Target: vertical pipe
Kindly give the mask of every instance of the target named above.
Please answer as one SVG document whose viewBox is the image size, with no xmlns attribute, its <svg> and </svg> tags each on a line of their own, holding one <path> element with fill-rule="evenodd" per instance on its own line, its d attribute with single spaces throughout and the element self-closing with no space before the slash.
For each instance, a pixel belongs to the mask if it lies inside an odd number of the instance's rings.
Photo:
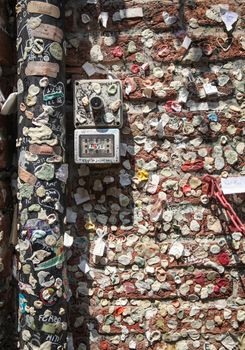
<svg viewBox="0 0 245 350">
<path fill-rule="evenodd" d="M 36 1 L 22 0 L 16 4 L 17 28 L 17 41 L 18 135 L 17 145 L 19 149 L 18 164 L 18 188 L 19 216 L 18 238 L 19 258 L 18 274 L 19 284 L 19 315 L 20 349 L 62 350 L 66 348 L 67 334 L 65 272 L 64 242 L 65 200 L 65 185 L 67 178 L 67 167 L 64 163 L 65 125 L 65 86 L 64 53 L 63 18 L 65 1 L 57 0 Z"/>
</svg>

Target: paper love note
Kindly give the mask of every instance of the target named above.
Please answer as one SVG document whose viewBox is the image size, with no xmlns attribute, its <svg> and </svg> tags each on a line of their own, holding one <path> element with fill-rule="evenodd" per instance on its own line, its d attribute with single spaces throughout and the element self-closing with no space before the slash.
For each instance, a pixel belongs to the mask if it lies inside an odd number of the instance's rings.
<svg viewBox="0 0 245 350">
<path fill-rule="evenodd" d="M 232 29 L 232 27 L 235 22 L 236 22 L 238 18 L 238 14 L 234 12 L 228 11 L 225 12 L 225 13 L 221 15 L 221 17 L 226 27 L 227 31 L 233 30 Z"/>
<path fill-rule="evenodd" d="M 221 180 L 221 184 L 222 190 L 224 194 L 245 193 L 245 176 L 241 177 L 234 177 L 222 178 Z"/>
<path fill-rule="evenodd" d="M 100 256 L 100 257 L 104 255 L 104 253 L 106 245 L 103 239 L 102 238 L 98 238 L 96 241 L 93 252 L 94 255 L 99 256 Z"/>
<path fill-rule="evenodd" d="M 64 238 L 64 246 L 68 248 L 72 246 L 73 244 L 74 238 L 71 236 L 66 232 L 65 231 Z"/>
<path fill-rule="evenodd" d="M 98 236 L 98 237 L 95 242 L 95 245 L 93 250 L 93 254 L 96 256 L 98 256 L 102 257 L 104 255 L 105 247 L 106 249 L 106 244 L 103 238 L 107 235 L 107 229 L 105 226 L 103 230 L 99 229 L 98 228 L 96 232 Z"/>
</svg>

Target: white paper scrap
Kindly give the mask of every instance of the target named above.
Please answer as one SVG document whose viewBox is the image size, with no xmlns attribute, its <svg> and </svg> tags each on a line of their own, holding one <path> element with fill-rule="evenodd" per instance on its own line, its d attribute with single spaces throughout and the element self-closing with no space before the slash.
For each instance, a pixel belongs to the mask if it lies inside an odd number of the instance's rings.
<svg viewBox="0 0 245 350">
<path fill-rule="evenodd" d="M 8 115 L 15 113 L 16 113 L 17 109 L 17 97 L 18 93 L 17 92 L 13 92 L 8 96 L 1 109 L 1 114 L 5 116 Z"/>
<path fill-rule="evenodd" d="M 101 258 L 104 254 L 105 249 L 106 245 L 105 242 L 102 237 L 100 237 L 96 240 L 95 245 L 93 250 L 93 254 L 96 256 L 100 256 Z"/>
<path fill-rule="evenodd" d="M 221 184 L 222 190 L 224 194 L 245 193 L 245 176 L 241 177 L 234 177 L 222 178 L 221 180 Z"/>
<path fill-rule="evenodd" d="M 84 259 L 83 258 L 78 266 L 80 270 L 86 274 L 90 271 L 90 268 L 86 260 Z"/>
<path fill-rule="evenodd" d="M 217 94 L 218 92 L 218 90 L 216 86 L 208 83 L 209 84 L 204 84 L 203 86 L 205 91 L 207 95 Z"/>
<path fill-rule="evenodd" d="M 143 9 L 139 7 L 135 7 L 137 8 L 132 8 L 124 9 L 119 11 L 121 19 L 126 18 L 130 19 L 131 18 L 143 17 Z"/>
<path fill-rule="evenodd" d="M 179 92 L 178 101 L 180 103 L 186 103 L 188 99 L 189 93 L 189 92 L 185 87 L 181 87 L 183 88 L 180 88 Z"/>
<path fill-rule="evenodd" d="M 108 27 L 107 26 L 107 24 L 109 17 L 109 13 L 107 12 L 101 12 L 99 16 L 99 20 L 100 20 L 104 28 Z"/>
<path fill-rule="evenodd" d="M 127 148 L 127 144 L 123 143 L 120 143 L 120 154 L 123 158 L 124 157 L 126 156 Z"/>
<path fill-rule="evenodd" d="M 237 21 L 238 17 L 238 14 L 234 12 L 229 11 L 225 12 L 225 13 L 221 15 L 221 17 L 226 27 L 227 31 L 233 30 L 232 29 L 233 24 Z"/>
<path fill-rule="evenodd" d="M 75 239 L 71 236 L 66 232 L 65 231 L 64 238 L 64 246 L 68 248 L 70 248 L 73 244 L 74 240 Z"/>
<path fill-rule="evenodd" d="M 73 211 L 71 207 L 67 207 L 66 214 L 67 223 L 76 223 L 77 217 L 77 213 Z"/>
<path fill-rule="evenodd" d="M 177 259 L 178 259 L 183 255 L 184 251 L 184 247 L 182 243 L 180 242 L 174 242 L 169 251 L 169 255 L 173 256 Z"/>
<path fill-rule="evenodd" d="M 90 77 L 96 73 L 96 70 L 92 64 L 88 62 L 86 62 L 82 67 L 88 76 Z"/>
<path fill-rule="evenodd" d="M 68 177 L 69 173 L 69 169 L 68 164 L 62 164 L 58 170 L 57 170 L 56 174 L 56 178 L 65 183 L 67 182 Z"/>
<path fill-rule="evenodd" d="M 73 337 L 71 333 L 69 333 L 67 339 L 67 350 L 74 350 L 74 348 Z"/>
<path fill-rule="evenodd" d="M 207 102 L 197 103 L 195 101 L 191 100 L 188 100 L 186 104 L 189 109 L 190 107 L 190 111 L 204 111 L 209 110 L 209 106 Z"/>
<path fill-rule="evenodd" d="M 184 47 L 187 51 L 190 46 L 192 41 L 187 35 L 184 39 L 184 40 L 181 46 Z"/>
<path fill-rule="evenodd" d="M 0 90 L 0 103 L 4 103 L 6 100 L 1 89 Z M 2 74 L 1 73 L 1 66 L 0 69 L 0 78 Z"/>
<path fill-rule="evenodd" d="M 125 88 L 125 92 L 127 96 L 128 95 L 131 93 L 132 89 L 131 85 L 129 84 L 127 84 Z"/>
<path fill-rule="evenodd" d="M 150 181 L 148 183 L 146 191 L 151 194 L 155 194 L 157 190 L 157 188 L 159 184 L 160 179 L 159 175 L 155 174 L 154 173 L 151 177 Z"/>
</svg>

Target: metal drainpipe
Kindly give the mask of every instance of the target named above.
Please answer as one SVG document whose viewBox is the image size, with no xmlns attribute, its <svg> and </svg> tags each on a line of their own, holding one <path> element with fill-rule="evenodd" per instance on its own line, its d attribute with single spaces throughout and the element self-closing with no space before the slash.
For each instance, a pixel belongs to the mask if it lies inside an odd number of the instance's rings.
<svg viewBox="0 0 245 350">
<path fill-rule="evenodd" d="M 64 244 L 65 198 L 65 184 L 67 180 L 67 166 L 64 162 L 65 152 L 65 87 L 64 46 L 63 23 L 65 1 L 57 0 L 35 1 L 21 0 L 16 4 L 17 28 L 17 77 L 18 99 L 18 192 L 19 214 L 18 237 L 19 259 L 18 269 L 19 291 L 19 313 L 20 349 L 29 350 L 41 350 L 66 349 L 67 335 L 67 321 L 66 276 Z"/>
</svg>

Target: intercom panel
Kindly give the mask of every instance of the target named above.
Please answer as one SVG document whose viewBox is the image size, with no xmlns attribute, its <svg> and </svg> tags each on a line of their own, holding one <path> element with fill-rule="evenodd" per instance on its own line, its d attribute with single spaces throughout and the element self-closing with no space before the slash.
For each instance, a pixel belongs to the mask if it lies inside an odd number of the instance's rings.
<svg viewBox="0 0 245 350">
<path fill-rule="evenodd" d="M 120 133 L 119 129 L 76 129 L 75 132 L 75 140 L 74 144 L 75 154 L 75 162 L 79 164 L 113 163 L 119 163 L 120 159 Z"/>
<path fill-rule="evenodd" d="M 121 80 L 76 80 L 74 86 L 74 125 L 76 129 L 79 128 L 121 128 L 123 123 L 122 92 Z"/>
</svg>

